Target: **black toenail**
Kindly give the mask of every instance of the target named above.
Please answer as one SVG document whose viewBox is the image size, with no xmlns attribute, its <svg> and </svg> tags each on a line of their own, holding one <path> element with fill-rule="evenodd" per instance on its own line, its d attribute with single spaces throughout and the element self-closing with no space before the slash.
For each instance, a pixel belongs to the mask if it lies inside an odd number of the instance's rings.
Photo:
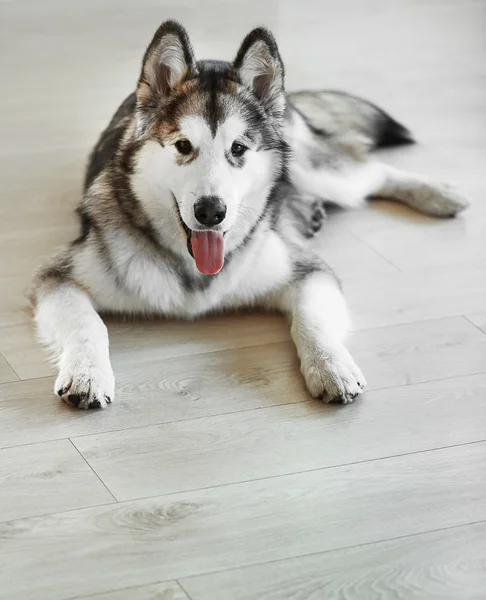
<svg viewBox="0 0 486 600">
<path fill-rule="evenodd" d="M 110 397 L 106 395 L 104 396 L 107 403 L 110 404 L 112 402 Z"/>
<path fill-rule="evenodd" d="M 90 403 L 89 404 L 89 408 L 92 409 L 96 409 L 101 408 L 101 404 L 99 400 L 97 398 Z"/>
<path fill-rule="evenodd" d="M 343 403 L 344 401 L 344 399 L 342 395 L 340 395 L 333 397 L 330 401 L 330 403 Z"/>
<path fill-rule="evenodd" d="M 82 399 L 81 395 L 75 394 L 69 394 L 68 397 L 68 402 L 74 406 L 76 406 L 77 407 L 80 403 Z"/>
</svg>

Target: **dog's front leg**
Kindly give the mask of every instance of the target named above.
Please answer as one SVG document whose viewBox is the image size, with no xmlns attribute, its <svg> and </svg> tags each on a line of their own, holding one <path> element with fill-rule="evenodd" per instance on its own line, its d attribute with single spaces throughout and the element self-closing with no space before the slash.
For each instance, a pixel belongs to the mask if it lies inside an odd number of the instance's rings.
<svg viewBox="0 0 486 600">
<path fill-rule="evenodd" d="M 35 283 L 32 298 L 36 324 L 40 338 L 51 350 L 59 368 L 59 373 L 55 383 L 54 392 L 63 398 L 67 403 L 83 409 L 94 408 L 103 408 L 114 400 L 114 378 L 109 357 L 109 345 L 107 328 L 95 310 L 87 294 L 73 283 L 60 281 L 41 275 Z"/>
<path fill-rule="evenodd" d="M 332 275 L 324 271 L 316 271 L 297 282 L 293 282 L 286 287 L 280 297 L 281 307 L 291 318 L 291 332 L 301 363 L 301 371 L 312 396 L 325 399 L 329 402 L 350 403 L 362 392 L 366 382 L 362 373 L 345 347 L 343 342 L 348 326 L 348 317 L 345 301 L 337 282 Z"/>
</svg>

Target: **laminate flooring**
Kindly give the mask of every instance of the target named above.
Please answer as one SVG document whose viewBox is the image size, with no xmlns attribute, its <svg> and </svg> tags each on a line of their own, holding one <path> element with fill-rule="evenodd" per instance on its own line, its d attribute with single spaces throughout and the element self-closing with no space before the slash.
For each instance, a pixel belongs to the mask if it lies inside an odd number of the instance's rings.
<svg viewBox="0 0 486 600">
<path fill-rule="evenodd" d="M 101 1 L 20 0 L 1 3 L 0 21 L 2 93 L 0 101 L 0 594 L 1 600 L 372 600 L 376 599 L 477 600 L 486 598 L 486 135 L 486 5 L 483 0 L 345 0 L 337 2 L 315 0 Z M 326 406 L 308 397 L 285 321 L 277 315 L 253 314 L 217 316 L 195 322 L 108 322 L 117 388 L 117 402 L 104 411 L 81 412 L 64 406 L 52 393 L 53 371 L 35 340 L 24 300 L 24 290 L 39 261 L 78 231 L 73 211 L 78 199 L 88 150 L 122 98 L 133 89 L 143 51 L 161 20 L 177 17 L 188 29 L 199 58 L 231 58 L 248 29 L 262 23 L 274 30 L 286 64 L 288 88 L 341 88 L 373 100 L 411 128 L 419 143 L 382 154 L 384 161 L 459 185 L 473 202 L 457 220 L 436 221 L 389 202 L 377 201 L 356 212 L 333 211 L 314 245 L 341 277 L 354 321 L 348 345 L 369 380 L 368 390 L 353 406 Z"/>
</svg>

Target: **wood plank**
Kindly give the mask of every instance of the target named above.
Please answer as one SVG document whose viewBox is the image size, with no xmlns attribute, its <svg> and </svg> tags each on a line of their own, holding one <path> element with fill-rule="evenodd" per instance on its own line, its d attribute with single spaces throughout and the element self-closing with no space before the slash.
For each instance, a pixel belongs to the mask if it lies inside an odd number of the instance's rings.
<svg viewBox="0 0 486 600">
<path fill-rule="evenodd" d="M 311 244 L 312 250 L 324 258 L 326 262 L 345 283 L 364 279 L 373 279 L 377 276 L 400 273 L 397 268 L 353 234 L 345 231 L 333 223 L 335 215 L 331 215 L 323 227 L 323 231 L 315 237 Z"/>
<path fill-rule="evenodd" d="M 27 304 L 25 296 L 25 291 L 28 284 L 28 277 L 21 275 L 15 275 L 10 277 L 0 277 L 0 288 L 2 292 L 0 300 L 0 352 L 6 346 L 5 342 L 10 338 L 4 327 L 27 322 Z M 0 241 L 2 236 L 0 235 Z"/>
<path fill-rule="evenodd" d="M 18 381 L 19 378 L 4 357 L 0 353 L 0 383 L 4 383 L 14 381 Z"/>
<path fill-rule="evenodd" d="M 73 438 L 75 445 L 117 499 L 127 500 L 322 468 L 486 439 L 484 424 L 486 420 L 486 375 L 474 376 L 371 392 L 350 410 L 327 406 L 317 402 L 306 402 L 239 413 Z"/>
<path fill-rule="evenodd" d="M 273 314 L 258 314 L 243 313 L 239 315 L 222 315 L 204 318 L 196 321 L 138 320 L 127 322 L 121 319 L 105 318 L 110 333 L 110 351 L 114 363 L 125 369 L 138 363 L 175 357 L 183 357 L 228 349 L 241 348 L 281 341 L 290 339 L 289 325 L 282 316 Z M 37 378 L 52 375 L 52 369 L 46 359 L 46 354 L 35 339 L 33 327 L 30 319 L 24 314 L 23 322 L 4 328 L 4 338 L 0 343 L 0 348 L 8 359 L 17 368 L 21 379 Z"/>
<path fill-rule="evenodd" d="M 115 364 L 117 387 L 115 403 L 104 411 L 81 411 L 69 408 L 53 394 L 54 377 L 0 385 L 0 410 L 2 411 L 0 445 L 9 446 L 91 433 L 251 409 L 310 399 L 300 376 L 295 352 L 290 344 L 271 344 L 266 346 L 196 355 L 191 357 L 159 360 L 129 366 L 123 362 L 119 367 Z"/>
<path fill-rule="evenodd" d="M 486 262 L 477 261 L 468 265 L 420 269 L 408 272 L 360 278 L 344 282 L 344 291 L 348 304 L 354 330 L 366 329 L 462 315 L 466 313 L 475 313 L 483 310 L 486 296 Z"/>
<path fill-rule="evenodd" d="M 184 359 L 175 358 L 128 363 L 130 354 L 123 355 L 119 364 L 115 353 L 113 360 L 117 384 L 116 401 L 108 410 L 86 414 L 66 408 L 52 393 L 53 378 L 0 385 L 0 404 L 3 408 L 1 445 L 14 445 L 132 427 L 180 420 L 303 401 L 312 402 L 300 374 L 295 349 L 291 342 L 278 343 L 188 356 Z M 486 372 L 486 336 L 465 318 L 455 318 L 359 332 L 350 337 L 349 346 L 368 379 L 369 390 Z M 157 357 L 157 349 L 151 348 L 152 356 Z M 17 427 L 21 418 L 22 428 Z"/>
<path fill-rule="evenodd" d="M 292 592 L 292 600 L 320 600 L 327 597 L 479 600 L 484 597 L 484 524 L 382 544 L 377 540 L 485 518 L 484 446 L 479 444 L 304 474 L 284 475 L 287 470 L 450 444 L 479 439 L 484 418 L 484 376 L 470 374 L 484 370 L 485 248 L 486 213 L 484 168 L 486 116 L 486 63 L 483 59 L 485 3 L 480 0 L 334 3 L 331 14 L 320 1 L 212 0 L 201 5 L 193 0 L 86 0 L 82 3 L 25 0 L 0 4 L 1 72 L 14 91 L 1 96 L 0 125 L 0 351 L 22 380 L 0 384 L 0 445 L 36 442 L 103 432 L 149 426 L 146 449 L 126 432 L 128 447 L 121 446 L 122 434 L 113 434 L 117 455 L 104 439 L 103 449 L 122 470 L 114 485 L 124 492 L 148 487 L 147 472 L 152 472 L 153 489 L 178 489 L 247 476 L 269 479 L 103 507 L 68 510 L 94 483 L 78 453 L 42 453 L 39 446 L 16 448 L 2 460 L 6 475 L 0 483 L 0 500 L 10 511 L 50 507 L 62 513 L 4 522 L 0 527 L 0 589 L 1 600 L 112 600 L 141 599 L 188 600 L 176 583 L 180 576 L 198 600 L 280 599 Z M 116 404 L 108 411 L 87 413 L 67 409 L 51 394 L 54 379 L 42 349 L 32 339 L 22 293 L 42 255 L 78 231 L 74 214 L 89 150 L 119 103 L 136 83 L 141 56 L 158 23 L 169 15 L 186 25 L 198 57 L 229 59 L 249 29 L 260 22 L 274 30 L 286 67 L 288 89 L 342 88 L 375 102 L 412 129 L 420 143 L 379 154 L 377 158 L 440 180 L 456 180 L 474 205 L 454 222 L 429 219 L 391 202 L 376 202 L 361 211 L 333 213 L 314 243 L 343 279 L 356 330 L 349 343 L 375 391 L 347 410 L 333 409 L 310 400 L 303 386 L 286 324 L 277 317 L 220 317 L 196 323 L 109 324 L 119 392 Z M 159 427 L 173 442 L 154 438 L 159 424 L 182 419 L 196 420 Z M 96 458 L 109 479 L 108 459 Z M 314 551 L 318 558 L 291 558 Z M 338 548 L 358 543 L 367 545 L 343 551 Z M 266 562 L 246 572 L 244 566 Z"/>
<path fill-rule="evenodd" d="M 451 220 L 424 220 L 421 227 L 416 224 L 412 227 L 401 224 L 389 228 L 376 230 L 368 233 L 360 229 L 353 231 L 359 238 L 402 270 L 422 268 L 426 266 L 444 266 L 457 265 L 478 260 L 486 260 L 486 246 L 484 242 L 486 231 L 486 215 L 470 211 L 465 213 L 459 218 Z"/>
<path fill-rule="evenodd" d="M 486 503 L 482 501 L 486 487 L 486 442 L 282 477 L 190 492 L 15 521 L 0 525 L 0 562 L 10 567 L 0 571 L 0 589 L 7 591 L 9 600 L 24 600 L 35 585 L 36 600 L 59 600 L 108 590 L 115 579 L 119 588 L 185 577 L 372 542 L 486 520 Z M 66 569 L 66 556 L 74 567 Z"/>
<path fill-rule="evenodd" d="M 348 346 L 356 361 L 361 367 L 369 383 L 369 389 L 389 387 L 470 374 L 486 372 L 486 353 L 485 336 L 464 318 L 449 318 L 361 331 L 350 336 Z"/>
<path fill-rule="evenodd" d="M 36 444 L 0 450 L 0 522 L 26 517 L 105 504 L 114 502 L 114 499 L 68 440 L 62 440 L 40 444 Z"/>
<path fill-rule="evenodd" d="M 71 600 L 132 600 L 136 597 L 136 600 L 191 600 L 176 582 L 167 582 L 163 583 L 158 583 L 141 586 L 126 588 L 122 590 L 116 590 L 98 594 L 74 598 Z"/>
<path fill-rule="evenodd" d="M 483 566 L 486 559 L 486 525 L 485 522 L 442 531 L 325 553 L 182 580 L 182 584 L 194 600 L 315 600 L 326 598 L 344 598 L 348 600 L 377 600 L 387 598 L 421 598 L 429 600 L 483 600 L 486 587 L 486 571 Z"/>
<path fill-rule="evenodd" d="M 374 338 L 385 345 L 403 343 L 405 352 L 410 353 L 414 345 L 438 356 L 453 344 L 462 345 L 477 341 L 456 339 L 471 329 L 468 323 L 460 325 L 461 319 L 444 319 L 442 334 L 433 323 L 414 324 L 409 322 L 451 314 L 462 314 L 483 306 L 486 293 L 486 278 L 481 277 L 481 268 L 463 269 L 467 275 L 453 279 L 455 283 L 441 286 L 440 281 L 447 279 L 447 273 L 425 274 L 411 282 L 409 274 L 402 274 L 407 278 L 375 279 L 373 283 L 348 284 L 345 288 L 349 302 L 355 332 L 350 338 L 350 346 L 362 362 L 371 363 L 371 368 L 381 363 L 387 352 L 375 347 Z M 222 315 L 193 322 L 175 321 L 145 321 L 126 323 L 112 319 L 108 320 L 111 342 L 111 352 L 114 368 L 128 374 L 139 364 L 174 357 L 182 357 L 221 350 L 256 346 L 290 339 L 289 326 L 281 315 L 258 314 Z M 24 322 L 3 329 L 4 335 L 0 344 L 3 354 L 22 379 L 26 379 L 53 375 L 45 352 L 36 341 L 31 322 L 25 314 Z M 385 333 L 359 330 L 404 323 L 409 325 L 408 329 L 391 328 Z M 403 377 L 396 380 L 377 381 L 373 387 L 404 383 Z M 453 376 L 485 370 L 477 369 L 473 371 L 452 372 Z M 430 278 L 431 287 L 419 283 Z M 482 359 L 477 349 L 473 349 L 477 360 Z M 437 340 L 437 348 L 430 347 L 433 339 Z M 391 350 L 392 356 L 397 352 L 396 348 Z M 436 378 L 432 374 L 428 379 Z"/>
</svg>

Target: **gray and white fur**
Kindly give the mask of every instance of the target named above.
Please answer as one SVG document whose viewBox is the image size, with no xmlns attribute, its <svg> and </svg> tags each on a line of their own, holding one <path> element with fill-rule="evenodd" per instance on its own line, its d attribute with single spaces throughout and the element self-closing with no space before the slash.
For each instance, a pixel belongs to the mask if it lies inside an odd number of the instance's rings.
<svg viewBox="0 0 486 600">
<path fill-rule="evenodd" d="M 186 32 L 178 23 L 169 20 L 159 27 L 144 56 L 136 92 L 123 102 L 92 152 L 87 170 L 84 196 L 77 210 L 81 225 L 80 236 L 45 264 L 35 276 L 29 295 L 40 339 L 51 349 L 60 370 L 53 390 L 67 402 L 80 408 L 102 408 L 115 399 L 115 380 L 110 362 L 108 332 L 99 314 L 142 315 L 192 319 L 211 312 L 251 307 L 278 310 L 287 315 L 306 384 L 313 397 L 348 403 L 360 395 L 366 380 L 343 343 L 349 325 L 346 305 L 337 279 L 325 262 L 309 250 L 309 239 L 319 231 L 327 202 L 347 208 L 357 207 L 372 195 L 390 198 L 437 217 L 456 216 L 468 203 L 451 188 L 381 164 L 370 157 L 370 151 L 377 147 L 411 142 L 410 133 L 380 109 L 362 99 L 336 92 L 301 92 L 285 95 L 283 65 L 274 37 L 261 27 L 247 34 L 233 62 L 196 61 Z"/>
</svg>

